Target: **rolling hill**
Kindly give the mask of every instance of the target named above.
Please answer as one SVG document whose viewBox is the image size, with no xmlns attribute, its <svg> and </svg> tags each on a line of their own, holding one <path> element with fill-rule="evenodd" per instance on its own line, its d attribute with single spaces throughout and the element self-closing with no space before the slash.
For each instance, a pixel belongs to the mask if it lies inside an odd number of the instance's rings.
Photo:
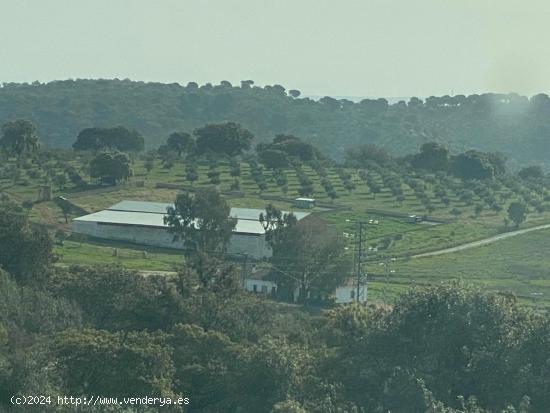
<svg viewBox="0 0 550 413">
<path fill-rule="evenodd" d="M 550 100 L 547 95 L 540 94 L 530 99 L 515 94 L 505 95 L 487 94 L 481 95 L 432 97 L 422 100 L 416 98 L 391 104 L 384 99 L 364 99 L 356 103 L 350 100 L 326 97 L 316 100 L 299 97 L 299 91 L 287 91 L 280 85 L 257 87 L 250 80 L 237 87 L 225 82 L 215 86 L 208 84 L 200 86 L 192 82 L 187 85 L 137 82 L 129 80 L 66 80 L 47 83 L 20 84 L 6 83 L 0 87 L 0 123 L 17 118 L 26 118 L 36 123 L 43 141 L 51 147 L 70 147 L 80 130 L 87 127 L 122 125 L 136 129 L 144 135 L 147 148 L 156 148 L 174 131 L 191 131 L 208 123 L 231 121 L 239 122 L 255 134 L 256 143 L 269 141 L 278 133 L 294 134 L 312 142 L 324 152 L 339 160 L 348 148 L 367 143 L 379 145 L 397 156 L 412 152 L 427 141 L 440 141 L 456 152 L 471 149 L 503 153 L 509 158 L 511 166 L 527 163 L 547 163 L 550 146 Z"/>
</svg>

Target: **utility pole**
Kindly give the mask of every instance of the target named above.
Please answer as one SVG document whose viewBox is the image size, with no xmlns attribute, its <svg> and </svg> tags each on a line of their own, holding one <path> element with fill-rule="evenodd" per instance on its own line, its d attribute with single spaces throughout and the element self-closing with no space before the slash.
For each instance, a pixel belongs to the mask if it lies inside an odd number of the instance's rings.
<svg viewBox="0 0 550 413">
<path fill-rule="evenodd" d="M 356 301 L 359 303 L 364 299 L 366 303 L 367 295 L 367 274 L 363 270 L 364 246 L 365 239 L 364 232 L 365 222 L 361 221 L 357 221 L 357 228 L 355 236 L 355 260 L 356 284 Z"/>
</svg>

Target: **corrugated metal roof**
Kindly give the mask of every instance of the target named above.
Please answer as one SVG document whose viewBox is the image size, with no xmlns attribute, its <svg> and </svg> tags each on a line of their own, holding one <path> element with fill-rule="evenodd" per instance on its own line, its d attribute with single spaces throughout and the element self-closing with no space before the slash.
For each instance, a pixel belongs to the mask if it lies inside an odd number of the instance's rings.
<svg viewBox="0 0 550 413">
<path fill-rule="evenodd" d="M 174 207 L 173 203 L 148 202 L 142 201 L 124 200 L 108 208 L 111 211 L 119 211 L 138 212 L 162 214 L 166 213 L 168 207 Z M 230 215 L 231 216 L 240 220 L 259 220 L 259 214 L 266 211 L 262 209 L 244 208 L 231 208 Z M 307 212 L 293 212 L 293 213 L 299 221 L 310 214 Z M 283 213 L 289 213 L 289 211 L 283 211 Z"/>
<path fill-rule="evenodd" d="M 231 208 L 230 216 L 240 219 L 245 220 L 259 220 L 260 213 L 265 213 L 264 209 L 240 208 Z M 291 211 L 299 221 L 310 214 L 307 212 L 297 212 Z M 282 211 L 283 214 L 291 212 L 289 211 Z"/>
<path fill-rule="evenodd" d="M 239 233 L 254 234 L 264 234 L 265 230 L 259 221 L 239 219 L 233 232 Z"/>
<path fill-rule="evenodd" d="M 104 210 L 98 212 L 83 216 L 75 219 L 75 221 L 83 221 L 107 223 L 133 225 L 139 225 L 155 227 L 166 227 L 163 220 L 164 215 L 161 214 L 142 212 L 120 211 Z"/>
<path fill-rule="evenodd" d="M 164 222 L 164 214 L 151 213 L 145 212 L 122 211 L 105 210 L 73 219 L 77 221 L 96 222 L 106 224 L 130 225 L 163 228 L 169 227 Z M 254 234 L 259 235 L 266 233 L 260 221 L 251 220 L 247 220 L 239 219 L 233 232 L 238 233 Z"/>
<path fill-rule="evenodd" d="M 108 208 L 108 210 L 115 211 L 120 211 L 141 212 L 163 214 L 167 212 L 167 207 L 172 207 L 175 205 L 172 203 L 148 202 L 140 201 L 124 200 Z"/>
<path fill-rule="evenodd" d="M 168 207 L 173 206 L 171 203 L 147 202 L 126 200 L 118 203 L 105 210 L 80 217 L 74 220 L 79 221 L 95 222 L 107 224 L 133 225 L 162 228 L 168 227 L 164 222 L 164 217 Z M 234 232 L 238 233 L 255 234 L 260 235 L 266 233 L 259 220 L 259 214 L 265 210 L 246 208 L 231 208 L 230 216 L 237 218 L 237 222 Z M 310 214 L 306 212 L 293 212 L 299 220 Z"/>
</svg>

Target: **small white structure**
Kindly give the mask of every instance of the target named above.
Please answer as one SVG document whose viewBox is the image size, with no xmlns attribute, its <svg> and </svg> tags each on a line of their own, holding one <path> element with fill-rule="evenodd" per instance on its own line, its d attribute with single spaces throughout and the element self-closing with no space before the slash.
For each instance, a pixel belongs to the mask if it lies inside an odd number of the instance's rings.
<svg viewBox="0 0 550 413">
<path fill-rule="evenodd" d="M 294 201 L 294 205 L 299 208 L 308 209 L 313 208 L 315 205 L 315 199 L 311 198 L 296 198 Z"/>
<path fill-rule="evenodd" d="M 357 287 L 351 284 L 337 287 L 335 291 L 335 304 L 344 304 L 351 303 L 356 301 L 356 297 Z M 359 300 L 361 303 L 365 303 L 367 301 L 365 293 Z M 365 289 L 366 292 L 366 286 Z"/>
<path fill-rule="evenodd" d="M 408 222 L 411 223 L 418 223 L 423 221 L 423 218 L 419 216 L 415 215 L 409 215 L 407 219 Z"/>
<path fill-rule="evenodd" d="M 259 279 L 245 278 L 244 283 L 244 287 L 246 291 L 267 295 L 271 294 L 275 294 L 277 290 L 277 284 L 272 281 Z"/>
<path fill-rule="evenodd" d="M 99 238 L 167 248 L 182 249 L 184 244 L 173 240 L 173 235 L 168 230 L 168 225 L 164 223 L 164 218 L 169 207 L 174 204 L 165 203 L 134 201 L 122 201 L 107 209 L 77 218 L 73 220 L 72 229 L 73 233 L 81 234 Z M 263 258 L 272 256 L 272 252 L 265 238 L 265 230 L 259 220 L 259 215 L 264 211 L 259 209 L 239 208 L 231 208 L 230 216 L 238 220 L 229 243 L 227 252 L 231 254 L 247 254 L 254 258 Z M 310 213 L 304 212 L 293 212 L 298 220 L 305 218 Z"/>
</svg>

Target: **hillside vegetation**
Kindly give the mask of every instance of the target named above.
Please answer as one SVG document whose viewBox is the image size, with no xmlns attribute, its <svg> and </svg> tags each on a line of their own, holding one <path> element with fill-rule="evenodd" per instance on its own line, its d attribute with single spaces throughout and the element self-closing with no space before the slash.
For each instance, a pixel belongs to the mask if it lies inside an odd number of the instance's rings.
<svg viewBox="0 0 550 413">
<path fill-rule="evenodd" d="M 372 145 L 362 145 L 346 152 L 345 163 L 329 159 L 314 146 L 293 135 L 280 134 L 253 149 L 253 133 L 234 121 L 210 124 L 164 136 L 157 150 L 143 152 L 145 137 L 134 128 L 93 126 L 83 129 L 73 141 L 73 150 L 46 148 L 34 123 L 22 119 L 2 124 L 0 134 L 0 411 L 32 412 L 35 406 L 13 409 L 13 396 L 44 395 L 45 411 L 75 412 L 73 406 L 63 405 L 55 395 L 72 395 L 83 401 L 117 397 L 116 410 L 90 407 L 90 411 L 157 412 L 157 406 L 124 407 L 123 397 L 159 397 L 182 401 L 183 405 L 169 404 L 167 412 L 327 413 L 332 412 L 544 413 L 550 404 L 549 357 L 550 340 L 548 259 L 550 210 L 550 176 L 538 165 L 525 166 L 515 174 L 500 155 L 476 150 L 452 151 L 433 141 L 404 157 L 395 157 Z M 70 231 L 71 218 L 105 208 L 123 199 L 175 202 L 166 214 L 169 231 L 185 241 L 185 249 L 171 250 L 87 237 Z M 237 221 L 230 217 L 231 206 L 266 208 L 258 217 L 273 253 L 270 259 L 228 256 L 225 249 Z M 358 274 L 366 279 L 367 304 L 336 305 L 335 288 L 353 281 Z M 452 254 L 424 257 L 415 255 L 501 234 L 509 239 Z M 262 273 L 278 287 L 269 293 L 243 291 L 242 277 Z M 297 196 L 315 197 L 314 216 L 298 222 L 291 211 Z"/>
<path fill-rule="evenodd" d="M 384 99 L 365 99 L 358 103 L 326 97 L 316 101 L 301 97 L 298 90 L 287 91 L 280 85 L 257 87 L 250 80 L 236 87 L 225 81 L 215 86 L 208 84 L 200 86 L 192 82 L 187 85 L 136 82 L 128 80 L 68 80 L 41 84 L 4 84 L 0 89 L 0 123 L 19 118 L 30 119 L 35 123 L 44 142 L 53 147 L 70 147 L 81 130 L 90 127 L 111 127 L 122 125 L 135 129 L 145 137 L 146 148 L 156 148 L 174 131 L 191 131 L 206 124 L 230 120 L 241 124 L 255 135 L 255 143 L 267 142 L 280 133 L 294 134 L 312 142 L 323 152 L 342 159 L 345 149 L 367 143 L 376 144 L 395 154 L 401 155 L 415 150 L 423 143 L 434 141 L 447 144 L 453 151 L 462 151 L 474 148 L 490 152 L 503 152 L 511 161 L 512 167 L 519 162 L 547 162 L 550 139 L 550 100 L 547 95 L 539 94 L 530 99 L 515 94 L 503 95 L 493 94 L 432 97 L 422 100 L 414 98 L 391 105 Z"/>
<path fill-rule="evenodd" d="M 88 165 L 94 154 L 71 151 L 38 152 L 33 162 L 9 157 L 0 169 L 0 191 L 5 196 L 26 205 L 31 221 L 48 226 L 52 233 L 68 234 L 71 218 L 106 208 L 124 199 L 172 202 L 181 190 L 200 191 L 213 186 L 222 191 L 230 206 L 262 208 L 271 203 L 284 210 L 294 209 L 292 200 L 299 196 L 311 196 L 317 199 L 319 206 L 313 210 L 352 243 L 356 220 L 367 221 L 366 242 L 371 278 L 369 298 L 374 302 L 392 300 L 412 283 L 433 283 L 445 279 L 460 278 L 481 283 L 495 291 L 512 291 L 527 303 L 536 304 L 531 293 L 540 289 L 528 283 L 534 277 L 546 286 L 547 277 L 538 265 L 536 241 L 524 245 L 525 240 L 540 239 L 533 235 L 475 251 L 425 259 L 407 259 L 412 255 L 458 245 L 515 229 L 515 223 L 509 219 L 509 206 L 516 202 L 527 207 L 527 219 L 519 228 L 536 226 L 550 222 L 550 181 L 536 169 L 526 167 L 518 174 L 503 173 L 484 179 L 463 179 L 445 170 L 432 171 L 412 167 L 420 160 L 425 160 L 425 166 L 441 166 L 443 158 L 453 165 L 461 155 L 440 157 L 441 148 L 424 147 L 422 151 L 408 157 L 410 164 L 383 155 L 373 147 L 363 156 L 350 159 L 348 164 L 338 165 L 326 160 L 316 160 L 300 163 L 295 158 L 293 163 L 281 168 L 269 168 L 254 157 L 217 159 L 172 157 L 160 152 L 132 156 L 130 177 L 115 185 L 97 186 Z M 183 259 L 172 251 L 104 241 L 93 241 L 73 238 L 57 245 L 55 249 L 60 265 L 118 263 L 129 269 L 169 271 Z M 77 208 L 65 211 L 56 201 L 36 202 L 40 185 L 52 185 L 53 193 L 66 198 Z M 500 270 L 512 255 L 504 252 L 515 250 L 524 257 L 505 273 Z M 396 272 L 388 279 L 379 263 L 388 257 L 398 258 L 391 268 Z M 409 213 L 428 217 L 434 221 L 414 224 L 408 218 Z M 550 295 L 539 300 L 548 306 Z M 458 256 L 476 256 L 464 262 Z M 427 148 L 434 153 L 427 157 Z M 380 163 L 372 160 L 376 154 Z"/>
</svg>

